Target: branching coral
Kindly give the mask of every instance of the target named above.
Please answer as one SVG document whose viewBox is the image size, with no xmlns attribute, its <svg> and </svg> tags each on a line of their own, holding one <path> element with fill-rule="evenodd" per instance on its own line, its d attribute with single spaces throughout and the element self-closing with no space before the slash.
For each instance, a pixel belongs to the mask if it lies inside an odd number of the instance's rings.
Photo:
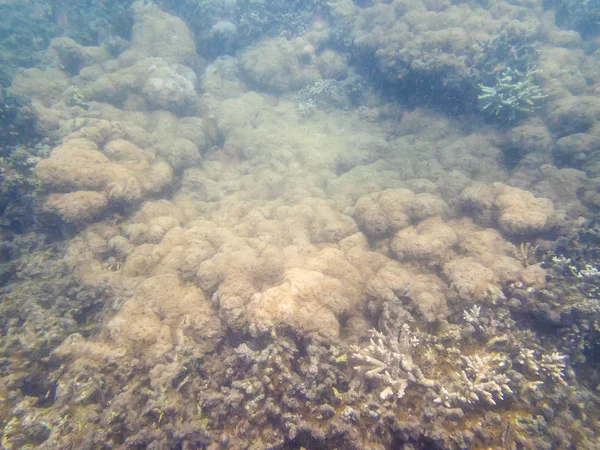
<svg viewBox="0 0 600 450">
<path fill-rule="evenodd" d="M 516 362 L 526 367 L 529 372 L 538 376 L 551 379 L 555 382 L 560 384 L 566 386 L 567 384 L 564 378 L 566 365 L 565 362 L 566 356 L 558 352 L 554 352 L 546 355 L 542 355 L 541 358 L 537 358 L 535 354 L 535 350 L 524 348 L 520 352 L 516 359 Z"/>
<path fill-rule="evenodd" d="M 479 322 L 479 318 L 481 310 L 482 309 L 478 305 L 474 305 L 471 309 L 467 311 L 467 310 L 463 311 L 463 317 L 466 322 L 474 324 L 478 324 Z"/>
<path fill-rule="evenodd" d="M 486 86 L 482 84 L 479 85 L 481 92 L 477 99 L 480 101 L 480 109 L 494 117 L 511 121 L 516 119 L 520 116 L 529 115 L 541 107 L 541 102 L 547 97 L 539 86 L 535 82 L 534 75 L 537 70 L 528 68 L 524 73 L 516 69 L 509 68 L 498 76 L 495 86 Z"/>
<path fill-rule="evenodd" d="M 454 374 L 454 382 L 449 386 L 449 390 L 444 387 L 440 388 L 439 396 L 434 399 L 435 403 L 442 404 L 448 408 L 478 403 L 482 401 L 491 405 L 496 405 L 498 400 L 503 400 L 505 395 L 509 395 L 513 393 L 509 386 L 510 380 L 503 370 L 507 365 L 505 360 L 501 356 L 483 355 L 473 355 L 469 356 L 462 356 L 462 369 Z"/>
<path fill-rule="evenodd" d="M 368 380 L 374 380 L 386 386 L 380 393 L 380 398 L 385 401 L 394 395 L 398 398 L 402 398 L 409 383 L 415 383 L 430 387 L 434 386 L 434 382 L 425 378 L 422 372 L 413 362 L 412 356 L 413 348 L 417 346 L 419 342 L 418 338 L 411 332 L 408 325 L 404 323 L 399 338 L 387 336 L 375 330 L 371 330 L 370 344 L 366 347 L 352 346 L 353 358 L 359 362 L 353 367 Z"/>
</svg>

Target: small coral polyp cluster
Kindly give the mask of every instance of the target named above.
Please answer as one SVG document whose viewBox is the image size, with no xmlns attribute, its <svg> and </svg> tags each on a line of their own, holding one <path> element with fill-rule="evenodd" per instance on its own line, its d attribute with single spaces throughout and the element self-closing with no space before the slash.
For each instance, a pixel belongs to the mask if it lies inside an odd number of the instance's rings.
<svg viewBox="0 0 600 450">
<path fill-rule="evenodd" d="M 594 168 L 556 167 L 553 157 L 574 149 L 593 158 L 600 122 L 598 55 L 583 52 L 579 38 L 557 28 L 538 3 L 493 1 L 488 8 L 462 3 L 410 0 L 330 3 L 328 21 L 299 36 L 282 35 L 257 42 L 232 56 L 206 61 L 199 57 L 195 39 L 182 20 L 142 1 L 132 4 L 133 36 L 90 48 L 64 37 L 51 41 L 43 67 L 21 70 L 11 89 L 30 98 L 40 127 L 57 142 L 33 170 L 42 185 L 39 216 L 57 243 L 50 253 L 33 252 L 13 269 L 14 279 L 2 288 L 0 398 L 3 448 L 229 448 L 463 449 L 468 448 L 598 448 L 599 423 L 598 316 L 598 225 L 588 217 L 600 204 L 600 182 Z M 500 85 L 482 94 L 485 110 L 510 118 L 519 111 L 545 115 L 499 126 L 445 114 L 425 104 L 409 107 L 381 95 L 359 65 L 369 63 L 372 77 L 402 90 L 404 70 L 453 89 L 479 70 L 481 81 L 495 64 L 468 65 L 475 43 L 490 42 L 505 27 L 515 34 L 538 31 L 541 38 L 539 84 L 549 94 L 547 111 L 537 107 L 543 96 L 520 69 L 501 69 Z M 334 33 L 342 33 L 349 46 L 340 47 Z"/>
</svg>

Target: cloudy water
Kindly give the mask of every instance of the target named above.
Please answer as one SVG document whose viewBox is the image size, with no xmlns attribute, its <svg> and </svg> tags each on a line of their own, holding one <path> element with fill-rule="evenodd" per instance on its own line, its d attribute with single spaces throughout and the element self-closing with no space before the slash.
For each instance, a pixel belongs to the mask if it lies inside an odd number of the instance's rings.
<svg viewBox="0 0 600 450">
<path fill-rule="evenodd" d="M 594 0 L 492 0 L 488 2 L 439 0 L 176 0 L 138 1 L 0 1 L 0 449 L 409 449 L 595 449 L 600 447 L 600 7 Z"/>
</svg>

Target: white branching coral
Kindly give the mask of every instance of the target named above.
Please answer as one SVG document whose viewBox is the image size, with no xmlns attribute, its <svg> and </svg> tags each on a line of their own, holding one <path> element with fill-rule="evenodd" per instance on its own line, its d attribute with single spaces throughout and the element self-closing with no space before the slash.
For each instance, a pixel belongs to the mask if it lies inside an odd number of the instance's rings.
<svg viewBox="0 0 600 450">
<path fill-rule="evenodd" d="M 381 400 L 386 400 L 394 396 L 402 398 L 409 383 L 415 383 L 430 387 L 434 387 L 434 382 L 425 378 L 422 372 L 413 362 L 412 356 L 413 350 L 418 344 L 419 340 L 410 330 L 409 326 L 405 324 L 402 328 L 400 335 L 397 339 L 383 334 L 375 330 L 370 330 L 371 336 L 369 345 L 365 347 L 352 346 L 353 353 L 352 358 L 357 362 L 354 368 L 368 380 L 374 380 L 385 387 L 380 394 Z"/>
<path fill-rule="evenodd" d="M 541 264 L 536 260 L 536 255 L 539 249 L 539 246 L 533 245 L 529 242 L 521 243 L 519 247 L 513 246 L 513 255 L 517 260 L 521 261 L 524 267 L 528 267 L 531 265 Z"/>
<path fill-rule="evenodd" d="M 534 350 L 523 348 L 520 352 L 515 361 L 519 364 L 523 365 L 530 373 L 545 378 L 550 378 L 555 382 L 566 386 L 567 384 L 564 378 L 566 365 L 565 363 L 566 355 L 563 355 L 558 352 L 554 352 L 550 354 L 544 355 L 540 358 L 537 358 Z"/>
<path fill-rule="evenodd" d="M 498 400 L 503 400 L 505 395 L 509 395 L 513 393 L 509 386 L 510 380 L 503 371 L 507 366 L 506 362 L 501 356 L 483 355 L 473 355 L 471 356 L 462 356 L 462 369 L 454 374 L 454 382 L 447 388 L 441 386 L 438 397 L 434 398 L 435 403 L 441 404 L 448 408 L 478 403 L 482 401 L 494 406 Z"/>
<path fill-rule="evenodd" d="M 544 374 L 558 383 L 566 386 L 567 384 L 564 378 L 564 372 L 566 365 L 564 361 L 566 359 L 566 355 L 563 355 L 558 352 L 554 352 L 549 355 L 543 355 L 541 359 L 540 366 L 541 369 Z"/>
<path fill-rule="evenodd" d="M 539 366 L 537 361 L 535 357 L 535 350 L 528 349 L 524 348 L 520 350 L 519 354 L 515 360 L 518 364 L 522 365 L 530 372 L 536 375 L 539 375 Z"/>
<path fill-rule="evenodd" d="M 463 317 L 465 321 L 469 323 L 473 323 L 477 324 L 479 322 L 479 318 L 481 310 L 481 309 L 478 305 L 474 305 L 471 309 L 467 311 L 467 310 L 463 311 Z"/>
<path fill-rule="evenodd" d="M 600 270 L 594 266 L 589 264 L 586 264 L 585 268 L 580 270 L 577 274 L 578 279 L 579 278 L 590 278 L 599 277 L 600 275 Z"/>
</svg>

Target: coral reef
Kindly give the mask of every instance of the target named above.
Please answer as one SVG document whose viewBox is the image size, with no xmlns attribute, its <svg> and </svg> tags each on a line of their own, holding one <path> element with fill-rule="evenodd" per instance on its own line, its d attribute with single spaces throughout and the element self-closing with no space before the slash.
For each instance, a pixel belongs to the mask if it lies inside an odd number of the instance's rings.
<svg viewBox="0 0 600 450">
<path fill-rule="evenodd" d="M 298 91 L 297 96 L 298 102 L 297 107 L 299 114 L 303 117 L 310 117 L 318 108 L 326 108 L 335 96 L 335 84 L 334 80 L 328 79 L 320 79 L 313 84 L 305 87 Z"/>
<path fill-rule="evenodd" d="M 474 50 L 472 71 L 474 78 L 480 82 L 488 81 L 495 81 L 499 74 L 507 71 L 510 67 L 520 72 L 526 72 L 528 68 L 537 64 L 539 54 L 538 45 L 531 34 L 531 30 L 508 26 L 492 38 L 475 46 Z"/>
<path fill-rule="evenodd" d="M 2 448 L 318 448 L 331 449 L 598 448 L 599 327 L 600 231 L 592 212 L 600 205 L 600 181 L 583 161 L 596 161 L 599 120 L 597 55 L 584 51 L 580 36 L 557 28 L 538 0 L 479 4 L 413 0 L 286 2 L 297 9 L 289 16 L 280 2 L 216 2 L 204 1 L 158 2 L 191 15 L 185 21 L 146 2 L 133 3 L 131 35 L 87 46 L 67 36 L 51 40 L 41 66 L 19 71 L 11 90 L 32 100 L 25 106 L 48 139 L 10 150 L 11 162 L 38 177 L 36 232 L 0 242 L 0 439 Z M 519 90 L 502 92 L 505 103 L 487 106 L 507 120 L 521 108 L 537 114 L 523 121 L 487 122 L 469 106 L 476 85 L 523 74 L 537 63 L 536 86 L 548 96 L 546 109 L 519 98 L 528 88 L 522 79 Z M 212 53 L 206 47 L 211 40 L 221 46 Z M 298 102 L 314 114 L 304 117 Z"/>
</svg>

